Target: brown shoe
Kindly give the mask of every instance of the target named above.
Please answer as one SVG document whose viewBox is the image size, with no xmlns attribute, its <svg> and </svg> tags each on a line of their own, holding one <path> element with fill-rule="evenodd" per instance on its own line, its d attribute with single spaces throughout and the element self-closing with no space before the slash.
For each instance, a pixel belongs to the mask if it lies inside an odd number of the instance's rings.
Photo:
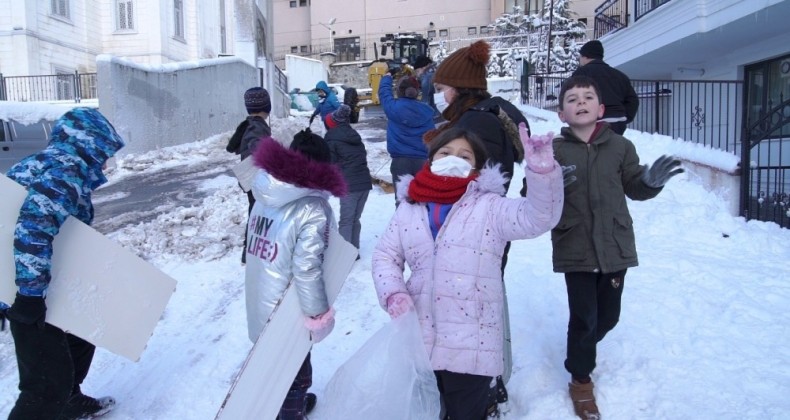
<svg viewBox="0 0 790 420">
<path fill-rule="evenodd" d="M 580 383 L 574 380 L 569 385 L 569 391 L 576 415 L 581 419 L 586 420 L 600 420 L 601 416 L 596 403 L 593 391 L 594 386 L 592 381 L 585 384 Z"/>
</svg>

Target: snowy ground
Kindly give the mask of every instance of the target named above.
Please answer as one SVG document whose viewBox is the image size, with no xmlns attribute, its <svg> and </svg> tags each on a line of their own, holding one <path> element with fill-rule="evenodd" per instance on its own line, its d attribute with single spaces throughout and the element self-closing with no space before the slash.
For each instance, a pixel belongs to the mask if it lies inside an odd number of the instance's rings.
<svg viewBox="0 0 790 420">
<path fill-rule="evenodd" d="M 790 318 L 786 307 L 790 301 L 790 231 L 769 223 L 743 220 L 729 215 L 726 191 L 707 192 L 695 177 L 685 174 L 672 179 L 661 195 L 648 202 L 630 202 L 641 265 L 627 272 L 621 322 L 599 346 L 598 367 L 594 373 L 600 410 L 607 419 L 784 419 L 790 409 Z M 106 419 L 213 419 L 251 345 L 247 338 L 243 294 L 243 269 L 239 261 L 247 201 L 232 178 L 222 174 L 200 185 L 210 193 L 201 206 L 177 209 L 150 222 L 125 227 L 108 235 L 178 280 L 178 288 L 138 364 L 99 349 L 83 389 L 92 396 L 113 395 L 120 403 Z M 511 399 L 507 419 L 574 419 L 567 393 L 568 376 L 563 367 L 567 310 L 563 276 L 552 272 L 549 235 L 537 239 L 513 243 L 506 275 L 509 296 L 513 343 L 514 374 L 508 387 Z M 389 318 L 377 304 L 370 274 L 370 254 L 394 209 L 394 197 L 377 188 L 371 193 L 362 220 L 361 260 L 357 262 L 336 303 L 337 323 L 333 335 L 313 348 L 314 387 L 320 401 L 310 420 L 326 420 L 321 411 L 322 392 L 331 375 Z M 192 159 L 216 159 L 218 165 L 230 165 L 224 146 L 227 136 L 218 136 L 204 141 L 123 159 L 110 177 L 112 183 L 129 174 L 188 163 Z M 737 160 L 727 154 L 685 144 L 665 137 L 627 131 L 644 162 L 651 162 L 665 152 L 689 158 L 730 171 Z M 11 334 L 0 332 L 0 417 L 6 416 L 16 399 L 17 374 Z M 553 114 L 528 109 L 533 133 L 558 132 L 561 125 Z M 305 117 L 276 121 L 275 134 L 285 139 L 306 125 Z M 371 170 L 386 166 L 382 142 L 368 142 Z M 509 196 L 515 196 L 520 182 L 514 182 Z M 372 129 L 364 137 L 383 136 Z"/>
</svg>

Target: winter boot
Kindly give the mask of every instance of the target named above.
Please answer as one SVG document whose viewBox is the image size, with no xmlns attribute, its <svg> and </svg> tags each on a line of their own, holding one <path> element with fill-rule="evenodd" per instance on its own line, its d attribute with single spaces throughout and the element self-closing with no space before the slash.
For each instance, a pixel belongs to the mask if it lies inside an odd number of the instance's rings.
<svg viewBox="0 0 790 420">
<path fill-rule="evenodd" d="M 89 419 L 101 416 L 105 414 L 114 408 L 116 401 L 111 397 L 103 397 L 98 399 L 87 396 L 79 392 L 71 396 L 60 417 L 61 420 L 66 420 Z"/>
<path fill-rule="evenodd" d="M 600 420 L 601 416 L 598 409 L 593 391 L 594 386 L 592 380 L 588 383 L 581 383 L 574 380 L 569 384 L 569 391 L 575 413 L 581 420 Z"/>
<path fill-rule="evenodd" d="M 306 395 L 306 406 L 305 413 L 308 414 L 315 408 L 317 401 L 317 396 L 313 393 L 308 392 Z"/>
</svg>

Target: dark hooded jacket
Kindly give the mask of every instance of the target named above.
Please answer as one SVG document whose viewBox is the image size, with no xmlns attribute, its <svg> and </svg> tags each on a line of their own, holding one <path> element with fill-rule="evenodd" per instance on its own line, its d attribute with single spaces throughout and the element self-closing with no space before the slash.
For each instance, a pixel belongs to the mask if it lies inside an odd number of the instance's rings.
<svg viewBox="0 0 790 420">
<path fill-rule="evenodd" d="M 255 115 L 250 115 L 239 125 L 226 146 L 228 152 L 239 154 L 242 161 L 252 154 L 259 140 L 271 136 L 271 129 L 262 117 Z"/>
<path fill-rule="evenodd" d="M 601 60 L 595 59 L 585 65 L 578 68 L 573 74 L 574 76 L 581 75 L 590 77 L 595 81 L 601 92 L 601 102 L 605 107 L 603 118 L 615 118 L 626 117 L 626 123 L 630 123 L 635 118 L 639 104 L 639 100 L 634 90 L 630 80 L 624 73 L 610 66 Z"/>
<path fill-rule="evenodd" d="M 638 265 L 633 226 L 633 222 L 628 209 L 626 198 L 641 201 L 655 197 L 663 188 L 649 188 L 641 179 L 645 167 L 640 165 L 634 145 L 628 140 L 612 131 L 606 123 L 599 123 L 589 144 L 576 137 L 568 127 L 563 127 L 560 136 L 553 140 L 555 158 L 561 166 L 576 165 L 574 175 L 578 178 L 566 187 L 564 205 L 561 219 L 552 232 L 554 272 L 595 272 L 612 273 Z"/>
<path fill-rule="evenodd" d="M 367 154 L 365 146 L 358 132 L 351 127 L 348 122 L 337 123 L 337 126 L 328 130 L 324 137 L 330 150 L 332 162 L 339 165 L 348 188 L 348 192 L 356 192 L 372 190 L 372 178 L 367 163 Z"/>
<path fill-rule="evenodd" d="M 91 108 L 76 108 L 69 111 L 57 120 L 51 134 L 48 146 L 43 150 L 22 160 L 8 170 L 7 176 L 28 189 L 28 194 L 21 207 L 14 234 L 14 256 L 16 268 L 16 283 L 21 294 L 31 296 L 42 296 L 50 283 L 53 241 L 67 217 L 72 216 L 87 224 L 91 223 L 94 215 L 91 197 L 93 191 L 107 181 L 102 172 L 103 164 L 124 146 L 124 142 L 110 123 L 98 110 Z"/>
<path fill-rule="evenodd" d="M 505 110 L 500 107 L 499 100 L 505 102 L 496 96 L 488 99 L 481 101 L 465 112 L 461 116 L 453 126 L 469 130 L 480 136 L 486 147 L 489 161 L 501 164 L 501 169 L 507 179 L 505 186 L 507 192 L 512 177 L 515 162 L 523 160 L 523 149 L 515 122 L 510 118 Z M 516 109 L 519 115 L 521 113 Z"/>
</svg>

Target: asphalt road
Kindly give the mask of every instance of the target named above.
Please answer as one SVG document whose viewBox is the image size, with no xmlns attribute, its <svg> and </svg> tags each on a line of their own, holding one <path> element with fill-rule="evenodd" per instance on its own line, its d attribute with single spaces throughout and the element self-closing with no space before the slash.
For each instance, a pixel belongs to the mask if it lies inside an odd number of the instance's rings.
<svg viewBox="0 0 790 420">
<path fill-rule="evenodd" d="M 222 174 L 233 176 L 230 168 L 238 162 L 238 156 L 221 151 L 216 158 L 206 162 L 187 164 L 168 168 L 155 172 L 143 172 L 125 177 L 121 180 L 101 188 L 93 193 L 95 216 L 92 227 L 105 234 L 121 229 L 125 226 L 153 220 L 161 214 L 166 214 L 177 208 L 200 205 L 210 192 L 197 188 L 203 181 L 214 178 Z M 368 107 L 361 113 L 360 122 L 353 125 L 356 130 L 374 131 L 374 136 L 366 136 L 366 142 L 385 142 L 386 118 L 381 107 Z"/>
</svg>

